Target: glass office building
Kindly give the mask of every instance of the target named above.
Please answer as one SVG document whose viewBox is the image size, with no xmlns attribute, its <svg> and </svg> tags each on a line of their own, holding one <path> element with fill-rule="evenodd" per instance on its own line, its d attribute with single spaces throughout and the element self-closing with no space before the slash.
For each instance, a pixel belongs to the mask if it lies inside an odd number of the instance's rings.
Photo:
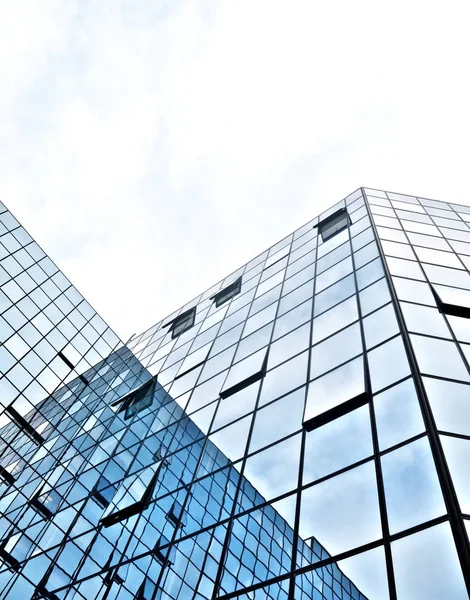
<svg viewBox="0 0 470 600">
<path fill-rule="evenodd" d="M 106 324 L 2 204 L 0 208 L 0 598 L 66 600 L 294 600 L 465 599 L 470 588 L 470 366 L 470 207 L 362 187 L 160 322 L 124 343 Z"/>
</svg>

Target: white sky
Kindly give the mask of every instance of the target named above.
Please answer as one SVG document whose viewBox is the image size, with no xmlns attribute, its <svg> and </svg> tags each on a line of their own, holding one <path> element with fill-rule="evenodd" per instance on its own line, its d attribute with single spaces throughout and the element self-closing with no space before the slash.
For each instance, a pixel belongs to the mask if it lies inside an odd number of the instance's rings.
<svg viewBox="0 0 470 600">
<path fill-rule="evenodd" d="M 361 185 L 470 204 L 468 186 L 470 123 L 468 3 L 463 1 L 291 0 L 138 0 L 5 0 L 0 3 L 0 197 L 96 309 L 124 339 L 148 327 L 281 238 Z"/>
</svg>

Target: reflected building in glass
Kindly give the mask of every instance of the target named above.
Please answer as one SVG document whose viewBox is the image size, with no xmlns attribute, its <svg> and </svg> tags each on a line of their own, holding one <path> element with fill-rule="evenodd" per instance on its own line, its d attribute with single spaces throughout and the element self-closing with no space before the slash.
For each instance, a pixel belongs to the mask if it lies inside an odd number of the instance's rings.
<svg viewBox="0 0 470 600">
<path fill-rule="evenodd" d="M 467 531 L 470 517 L 470 368 L 470 207 L 361 188 L 142 334 L 122 342 L 0 203 L 0 598 L 66 600 L 293 600 L 465 599 L 470 588 L 470 549 Z"/>
</svg>

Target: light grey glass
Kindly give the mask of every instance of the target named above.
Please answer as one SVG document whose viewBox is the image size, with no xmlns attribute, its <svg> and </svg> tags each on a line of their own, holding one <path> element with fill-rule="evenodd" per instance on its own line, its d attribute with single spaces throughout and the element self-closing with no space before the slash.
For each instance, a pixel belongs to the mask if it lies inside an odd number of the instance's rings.
<svg viewBox="0 0 470 600">
<path fill-rule="evenodd" d="M 288 259 L 288 255 L 287 255 L 268 268 L 263 270 L 259 282 L 261 287 L 263 283 L 272 278 L 281 271 L 284 273 L 287 265 Z M 272 287 L 277 283 L 274 283 L 267 287 Z"/>
<path fill-rule="evenodd" d="M 311 320 L 312 306 L 312 300 L 305 302 L 282 316 L 276 319 L 275 327 L 273 336 L 273 340 L 275 340 L 303 324 Z"/>
<path fill-rule="evenodd" d="M 412 212 L 413 213 L 425 213 L 424 209 L 415 201 L 414 203 L 404 202 L 397 200 L 392 200 L 392 206 L 399 212 L 403 211 L 403 210 Z"/>
<path fill-rule="evenodd" d="M 230 347 L 230 346 L 238 341 L 241 337 L 244 324 L 239 324 L 239 325 L 231 329 L 224 334 L 219 336 L 215 339 L 210 353 L 211 357 L 223 350 Z"/>
<path fill-rule="evenodd" d="M 364 370 L 363 357 L 361 356 L 310 383 L 308 391 L 307 400 L 304 418 L 305 422 L 365 392 Z"/>
<path fill-rule="evenodd" d="M 213 314 L 204 319 L 204 321 L 198 333 L 202 333 L 204 331 L 208 329 L 217 323 L 219 323 L 225 316 L 228 310 L 229 304 L 227 303 L 218 310 Z M 213 306 L 215 307 L 215 303 Z"/>
<path fill-rule="evenodd" d="M 409 233 L 408 235 L 410 242 L 414 245 L 427 247 L 436 249 L 441 250 L 449 250 L 451 249 L 448 243 L 445 239 L 416 233 Z"/>
<path fill-rule="evenodd" d="M 441 285 L 435 285 L 433 286 L 442 301 L 442 302 L 459 306 L 470 308 L 470 292 L 466 290 L 449 287 Z"/>
<path fill-rule="evenodd" d="M 317 343 L 335 332 L 352 323 L 358 319 L 357 298 L 354 296 L 332 308 L 314 319 L 313 328 L 313 343 Z"/>
<path fill-rule="evenodd" d="M 260 385 L 259 381 L 234 394 L 225 399 L 221 399 L 217 411 L 212 428 L 213 431 L 229 423 L 254 410 Z"/>
<path fill-rule="evenodd" d="M 431 283 L 460 287 L 466 289 L 470 289 L 470 276 L 467 272 L 445 267 L 423 264 L 423 267 Z"/>
<path fill-rule="evenodd" d="M 451 338 L 449 329 L 444 319 L 437 309 L 418 305 L 405 302 L 401 302 L 401 306 L 407 329 L 412 332 L 420 333 L 447 338 Z"/>
<path fill-rule="evenodd" d="M 233 346 L 218 354 L 214 357 L 208 360 L 205 364 L 201 374 L 200 383 L 208 379 L 221 372 L 229 367 L 231 363 L 235 353 L 236 348 L 237 347 Z"/>
<path fill-rule="evenodd" d="M 282 287 L 280 283 L 279 285 L 268 291 L 253 302 L 250 313 L 250 317 L 252 317 L 267 307 L 271 306 L 279 299 Z"/>
<path fill-rule="evenodd" d="M 460 508 L 463 513 L 470 514 L 470 480 L 468 476 L 468 467 L 470 459 L 470 440 L 441 435 L 440 437 L 449 469 L 459 502 Z"/>
<path fill-rule="evenodd" d="M 301 429 L 302 418 L 305 400 L 305 388 L 301 388 L 279 400 L 276 401 L 258 410 L 256 414 L 249 450 L 250 453 L 255 451 L 283 438 Z"/>
<path fill-rule="evenodd" d="M 247 459 L 245 468 L 244 475 L 253 485 L 258 492 L 267 500 L 288 492 L 297 487 L 299 466 L 301 436 L 298 434 Z"/>
<path fill-rule="evenodd" d="M 250 309 L 250 305 L 247 305 L 231 315 L 226 317 L 222 323 L 218 332 L 219 336 L 237 325 L 245 320 L 247 316 Z"/>
<path fill-rule="evenodd" d="M 397 276 L 401 276 L 410 278 L 418 280 L 424 280 L 424 276 L 422 272 L 418 262 L 403 259 L 388 257 L 386 259 L 391 275 Z"/>
<path fill-rule="evenodd" d="M 362 342 L 360 328 L 358 322 L 318 344 L 312 348 L 310 374 L 310 378 L 312 379 L 362 353 Z"/>
<path fill-rule="evenodd" d="M 433 225 L 426 224 L 404 220 L 403 219 L 402 224 L 404 229 L 408 232 L 413 232 L 427 234 L 433 236 L 437 236 L 441 235 L 437 227 Z"/>
<path fill-rule="evenodd" d="M 351 257 L 346 258 L 321 274 L 317 276 L 316 281 L 316 293 L 318 293 L 341 279 L 347 275 L 352 272 L 353 268 Z"/>
<path fill-rule="evenodd" d="M 388 590 L 388 581 L 385 558 L 383 547 L 379 547 L 338 562 L 338 567 L 369 600 L 388 600 L 390 596 Z"/>
<path fill-rule="evenodd" d="M 448 239 L 460 240 L 461 241 L 470 242 L 470 232 L 466 231 L 459 231 L 455 229 L 451 229 L 441 226 L 441 231 L 444 236 Z M 452 221 L 452 226 L 460 225 L 457 221 Z M 436 218 L 433 220 L 442 222 L 442 219 Z"/>
<path fill-rule="evenodd" d="M 234 362 L 237 362 L 265 346 L 269 343 L 274 324 L 274 322 L 272 322 L 253 333 L 242 339 L 239 344 L 234 358 Z"/>
<path fill-rule="evenodd" d="M 363 241 L 364 245 L 366 243 L 374 238 L 372 231 L 370 227 L 370 220 L 368 216 L 367 216 L 350 226 L 350 235 L 352 239 L 354 249 L 358 249 L 362 244 Z M 361 238 L 361 242 L 358 246 L 354 246 L 354 240 L 359 237 L 358 234 L 367 229 L 367 235 L 365 235 Z"/>
<path fill-rule="evenodd" d="M 470 436 L 470 387 L 467 385 L 449 381 L 440 380 L 424 377 L 423 379 L 426 391 L 432 410 L 436 425 L 439 430 L 466 435 Z"/>
<path fill-rule="evenodd" d="M 384 450 L 392 446 L 421 433 L 425 430 L 421 411 L 412 378 L 405 381 L 379 394 L 374 397 L 375 416 L 380 450 Z"/>
<path fill-rule="evenodd" d="M 364 318 L 363 322 L 366 345 L 368 349 L 386 340 L 399 332 L 398 324 L 397 322 L 393 305 L 391 303 L 386 306 L 378 310 L 365 318 Z"/>
<path fill-rule="evenodd" d="M 355 272 L 357 281 L 358 289 L 361 290 L 374 282 L 384 276 L 384 273 L 381 258 L 377 258 Z"/>
<path fill-rule="evenodd" d="M 275 274 L 265 281 L 259 284 L 255 297 L 258 298 L 268 291 L 282 283 L 284 277 L 285 271 L 281 270 Z"/>
<path fill-rule="evenodd" d="M 355 288 L 354 275 L 351 274 L 325 290 L 315 295 L 314 311 L 316 316 L 324 312 L 355 293 Z"/>
<path fill-rule="evenodd" d="M 266 356 L 267 349 L 264 348 L 237 363 L 230 368 L 229 374 L 220 392 L 222 392 L 247 379 L 261 370 Z"/>
<path fill-rule="evenodd" d="M 304 350 L 308 347 L 310 339 L 310 323 L 308 323 L 291 332 L 278 340 L 272 343 L 270 347 L 268 361 L 268 368 L 270 369 L 281 363 Z"/>
<path fill-rule="evenodd" d="M 308 352 L 305 352 L 269 371 L 264 378 L 260 398 L 259 405 L 261 406 L 306 383 L 307 375 Z"/>
<path fill-rule="evenodd" d="M 465 242 L 455 241 L 450 241 L 450 244 L 455 251 L 460 254 L 466 255 L 470 255 L 470 244 Z"/>
<path fill-rule="evenodd" d="M 451 252 L 444 252 L 444 251 L 426 248 L 416 247 L 415 251 L 420 261 L 453 268 L 462 269 L 463 267 L 462 263 L 458 259 L 456 255 Z"/>
<path fill-rule="evenodd" d="M 384 455 L 381 459 L 388 519 L 391 535 L 445 514 L 446 510 L 427 437 L 422 438 Z"/>
<path fill-rule="evenodd" d="M 218 398 L 221 387 L 228 372 L 224 372 L 197 386 L 192 393 L 186 410 L 190 412 L 194 411 Z"/>
<path fill-rule="evenodd" d="M 470 381 L 470 376 L 454 342 L 432 338 L 425 337 L 412 334 L 411 339 L 421 373 L 426 374 L 438 375 L 444 377 L 466 381 Z"/>
<path fill-rule="evenodd" d="M 274 253 L 268 257 L 264 266 L 264 269 L 266 269 L 275 263 L 283 258 L 288 255 L 289 251 L 289 250 L 288 246 L 284 246 L 283 248 Z"/>
<path fill-rule="evenodd" d="M 407 211 L 401 210 L 397 210 L 397 216 L 402 220 L 408 220 L 420 223 L 423 223 L 433 225 L 431 218 L 427 215 L 423 214 L 417 214 Z M 405 224 L 403 224 L 405 229 Z"/>
<path fill-rule="evenodd" d="M 397 594 L 398 600 L 441 600 L 445 599 L 460 600 L 467 600 L 468 598 L 451 531 L 448 523 L 444 523 L 409 536 L 392 542 L 392 553 Z"/>
<path fill-rule="evenodd" d="M 401 336 L 397 337 L 381 345 L 368 353 L 369 366 L 372 388 L 373 392 L 378 391 L 405 377 L 410 374 L 410 369 L 408 361 Z"/>
<path fill-rule="evenodd" d="M 244 455 L 250 427 L 252 419 L 252 415 L 249 415 L 209 436 L 209 440 L 232 461 L 236 461 Z"/>
<path fill-rule="evenodd" d="M 180 367 L 179 374 L 183 374 L 193 368 L 197 365 L 206 360 L 208 354 L 211 346 L 211 344 L 209 343 L 187 356 Z"/>
<path fill-rule="evenodd" d="M 380 205 L 372 204 L 371 202 L 371 211 L 373 215 L 383 216 L 390 217 L 394 217 L 395 213 L 393 209 L 390 204 L 384 205 Z"/>
<path fill-rule="evenodd" d="M 367 258 L 361 259 L 362 256 L 366 257 L 371 250 L 376 256 L 377 246 L 369 243 L 376 239 L 371 227 L 366 228 L 369 221 L 365 220 L 351 227 L 352 243 L 352 247 L 355 254 L 356 269 L 361 260 L 363 265 L 375 256 L 371 255 L 368 261 Z M 366 229 L 360 233 L 359 233 L 363 229 Z M 353 227 L 358 229 L 356 231 Z"/>
<path fill-rule="evenodd" d="M 366 288 L 359 293 L 362 315 L 365 316 L 376 309 L 390 301 L 390 294 L 386 279 L 382 277 L 382 279 Z"/>
<path fill-rule="evenodd" d="M 347 228 L 331 238 L 325 242 L 319 244 L 317 252 L 317 258 L 320 258 L 327 254 L 346 242 L 349 238 L 349 233 Z"/>
<path fill-rule="evenodd" d="M 409 243 L 408 242 L 407 238 L 404 232 L 396 229 L 392 229 L 385 227 L 378 226 L 377 229 L 378 234 L 381 240 L 387 240 L 405 243 Z"/>
<path fill-rule="evenodd" d="M 387 256 L 414 260 L 415 258 L 413 251 L 410 245 L 391 241 L 383 241 L 382 245 L 384 252 Z"/>
<path fill-rule="evenodd" d="M 209 405 L 203 408 L 196 412 L 191 414 L 191 421 L 206 435 L 209 431 L 217 406 L 217 402 L 214 402 Z"/>
<path fill-rule="evenodd" d="M 314 265 L 310 265 L 298 273 L 297 273 L 288 279 L 285 280 L 283 286 L 283 293 L 286 294 L 295 289 L 304 283 L 310 280 L 314 277 L 315 270 Z"/>
<path fill-rule="evenodd" d="M 362 248 L 354 253 L 354 260 L 355 268 L 358 269 L 377 257 L 378 257 L 378 250 L 377 245 L 375 241 Z M 372 233 L 371 234 L 372 239 L 375 239 Z M 354 240 L 357 238 L 353 238 L 353 247 L 354 245 Z"/>
<path fill-rule="evenodd" d="M 203 367 L 201 366 L 191 371 L 188 372 L 181 377 L 176 380 L 174 380 L 169 389 L 171 392 L 171 396 L 175 399 L 192 389 L 201 373 Z M 159 382 L 163 385 L 168 389 L 168 387 L 159 375 Z M 174 372 L 177 370 L 179 363 L 178 363 Z"/>
<path fill-rule="evenodd" d="M 373 454 L 370 420 L 370 411 L 369 406 L 365 405 L 322 426 L 306 434 L 304 463 L 303 470 L 303 485 L 335 472 L 356 462 L 369 457 Z"/>
<path fill-rule="evenodd" d="M 274 319 L 276 313 L 277 307 L 277 302 L 269 306 L 261 311 L 250 317 L 246 322 L 244 330 L 243 335 L 246 336 L 268 323 Z"/>
<path fill-rule="evenodd" d="M 290 277 L 296 273 L 303 270 L 306 267 L 314 262 L 314 252 L 310 252 L 297 260 L 291 264 L 289 266 L 286 270 L 286 278 Z"/>
<path fill-rule="evenodd" d="M 317 275 L 349 256 L 351 252 L 349 241 L 348 241 L 337 248 L 323 257 L 318 259 L 317 264 Z"/>
<path fill-rule="evenodd" d="M 278 315 L 280 316 L 307 300 L 313 296 L 313 281 L 310 281 L 288 294 L 283 296 L 280 301 L 279 306 L 279 310 Z"/>
<path fill-rule="evenodd" d="M 429 285 L 425 282 L 418 281 L 396 277 L 392 277 L 393 283 L 398 299 L 408 301 L 435 306 L 435 301 Z"/>
<path fill-rule="evenodd" d="M 302 493 L 299 532 L 304 539 L 310 536 L 315 536 L 330 554 L 334 555 L 381 538 L 381 528 L 379 512 L 376 479 L 374 465 L 372 461 L 306 489 Z"/>
<path fill-rule="evenodd" d="M 400 230 L 402 229 L 402 227 L 399 220 L 395 218 L 382 216 L 378 215 L 374 215 L 374 221 L 377 226 L 383 227 Z"/>
</svg>

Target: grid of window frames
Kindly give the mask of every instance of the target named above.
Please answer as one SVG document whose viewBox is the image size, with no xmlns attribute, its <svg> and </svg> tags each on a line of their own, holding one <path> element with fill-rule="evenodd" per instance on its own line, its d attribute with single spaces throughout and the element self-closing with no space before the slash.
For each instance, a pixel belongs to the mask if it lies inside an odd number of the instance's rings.
<svg viewBox="0 0 470 600">
<path fill-rule="evenodd" d="M 68 350 L 75 337 L 65 334 L 54 355 L 70 371 L 30 405 L 12 378 L 1 378 L 16 386 L 12 398 L 3 403 L 1 482 L 0 586 L 6 598 L 146 598 L 150 599 L 223 598 L 263 599 L 352 598 L 468 598 L 461 566 L 467 564 L 465 455 L 469 433 L 465 428 L 465 393 L 469 375 L 465 349 L 466 317 L 446 313 L 448 306 L 468 308 L 465 256 L 468 208 L 373 190 L 359 190 L 163 321 L 121 346 L 119 342 L 82 368 Z M 11 234 L 13 217 L 4 210 L 2 223 Z M 22 355 L 11 354 L 15 359 L 4 374 L 22 363 Z M 35 344 L 46 337 L 40 329 Z"/>
</svg>

